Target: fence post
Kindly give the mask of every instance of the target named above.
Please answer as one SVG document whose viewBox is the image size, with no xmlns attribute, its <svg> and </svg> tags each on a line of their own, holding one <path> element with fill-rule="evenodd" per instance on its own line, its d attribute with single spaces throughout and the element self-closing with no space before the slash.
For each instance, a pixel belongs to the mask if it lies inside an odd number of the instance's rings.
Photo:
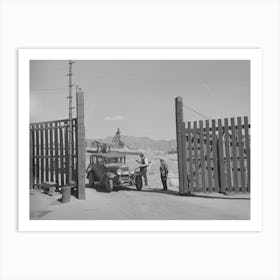
<svg viewBox="0 0 280 280">
<path fill-rule="evenodd" d="M 182 137 L 183 155 L 183 170 L 184 186 L 183 184 L 184 190 L 184 194 L 185 194 L 189 195 L 190 193 L 188 181 L 187 168 L 187 155 L 186 138 L 186 127 L 185 122 L 182 122 Z"/>
<path fill-rule="evenodd" d="M 186 152 L 186 148 L 185 129 L 185 125 L 183 121 L 183 101 L 182 97 L 176 97 L 175 101 L 176 121 L 176 128 L 177 150 L 178 166 L 179 178 L 179 190 L 180 194 L 189 194 L 187 175 L 187 171 Z"/>
<path fill-rule="evenodd" d="M 85 136 L 84 115 L 84 93 L 82 92 L 77 92 L 76 98 L 77 118 L 77 144 L 76 142 L 77 148 L 77 171 L 78 191 L 78 199 L 85 199 Z"/>
</svg>

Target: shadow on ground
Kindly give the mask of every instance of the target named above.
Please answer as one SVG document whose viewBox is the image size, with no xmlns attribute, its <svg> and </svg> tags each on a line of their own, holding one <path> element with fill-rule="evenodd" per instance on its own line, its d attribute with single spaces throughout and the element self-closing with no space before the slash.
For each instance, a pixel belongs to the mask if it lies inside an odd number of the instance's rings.
<svg viewBox="0 0 280 280">
<path fill-rule="evenodd" d="M 177 191 L 171 190 L 164 191 L 164 190 L 156 188 L 151 188 L 147 189 L 142 189 L 141 192 L 145 192 L 150 193 L 160 193 L 170 195 L 179 195 L 179 193 Z M 113 191 L 117 192 L 122 191 L 131 191 L 140 192 L 140 191 L 137 190 L 135 186 L 120 186 L 116 188 L 115 187 Z M 95 183 L 94 186 L 89 186 L 89 184 L 86 184 L 86 188 L 93 189 L 94 189 L 98 192 L 102 192 L 107 193 L 107 192 L 104 187 L 104 186 L 98 183 Z"/>
<path fill-rule="evenodd" d="M 184 195 L 191 197 L 196 198 L 217 199 L 241 200 L 250 200 L 250 197 L 246 197 L 235 196 L 241 194 L 237 193 L 226 193 L 226 194 L 211 192 L 213 193 L 195 193 L 190 195 Z M 174 190 L 165 190 L 157 188 L 153 188 L 149 187 L 148 189 L 142 189 L 141 192 L 150 193 L 159 193 L 168 195 L 179 196 L 185 196 L 181 195 L 178 191 Z M 105 190 L 104 186 L 98 183 L 95 183 L 94 186 L 89 186 L 89 184 L 86 184 L 86 188 L 93 189 L 94 189 L 98 192 L 109 193 Z M 121 187 L 114 188 L 113 192 L 114 191 L 116 192 L 123 191 L 131 191 L 140 192 L 136 190 L 135 186 L 119 186 Z M 241 195 L 247 195 L 243 193 L 242 193 Z"/>
</svg>

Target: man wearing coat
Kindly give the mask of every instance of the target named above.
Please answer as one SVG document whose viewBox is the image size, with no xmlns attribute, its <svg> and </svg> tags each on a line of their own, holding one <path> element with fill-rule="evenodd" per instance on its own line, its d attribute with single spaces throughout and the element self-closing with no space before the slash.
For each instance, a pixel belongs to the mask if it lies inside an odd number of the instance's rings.
<svg viewBox="0 0 280 280">
<path fill-rule="evenodd" d="M 140 161 L 136 160 L 140 165 L 140 172 L 141 172 L 144 179 L 145 185 L 146 187 L 148 184 L 147 171 L 148 165 L 149 167 L 149 162 L 147 158 L 147 156 L 146 158 L 142 152 L 140 155 Z"/>
<path fill-rule="evenodd" d="M 168 173 L 169 169 L 168 171 L 168 166 L 166 162 L 162 159 L 160 159 L 160 171 L 161 179 L 163 186 L 163 190 L 167 190 L 167 181 Z"/>
</svg>

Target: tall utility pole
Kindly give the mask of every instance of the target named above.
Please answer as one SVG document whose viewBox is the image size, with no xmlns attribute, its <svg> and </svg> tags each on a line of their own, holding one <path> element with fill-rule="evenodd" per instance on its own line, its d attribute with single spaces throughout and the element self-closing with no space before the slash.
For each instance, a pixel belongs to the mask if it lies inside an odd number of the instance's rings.
<svg viewBox="0 0 280 280">
<path fill-rule="evenodd" d="M 69 159 L 68 157 L 69 165 L 69 171 L 68 169 L 69 177 L 69 184 L 72 180 L 72 167 L 73 169 L 72 162 L 73 164 L 72 157 L 73 159 L 72 150 L 73 145 L 72 140 L 73 131 L 72 116 L 72 108 L 73 110 L 72 103 L 72 87 L 74 86 L 72 83 L 72 64 L 75 63 L 71 60 L 69 60 L 69 72 L 67 75 L 69 78 L 69 86 L 68 84 L 69 90 L 69 94 L 67 98 L 68 98 L 69 104 L 69 121 L 68 140 L 68 153 Z"/>
</svg>

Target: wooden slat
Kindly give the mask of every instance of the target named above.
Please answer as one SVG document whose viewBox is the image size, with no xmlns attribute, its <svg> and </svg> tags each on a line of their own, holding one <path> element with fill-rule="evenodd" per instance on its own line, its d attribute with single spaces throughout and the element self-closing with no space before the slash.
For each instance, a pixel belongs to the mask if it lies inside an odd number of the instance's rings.
<svg viewBox="0 0 280 280">
<path fill-rule="evenodd" d="M 53 133 L 54 131 L 54 139 L 55 155 L 55 181 L 58 185 L 60 184 L 59 179 L 59 171 L 58 154 L 58 130 L 55 126 Z"/>
<path fill-rule="evenodd" d="M 31 123 L 31 125 L 35 125 L 36 126 L 44 124 L 53 124 L 55 126 L 59 126 L 60 123 L 64 123 L 70 121 L 67 119 L 62 119 L 60 120 L 48 121 L 33 123 Z M 73 118 L 73 120 L 76 120 L 76 118 Z M 38 126 L 37 129 L 40 129 Z M 63 125 L 64 127 L 64 124 Z"/>
<path fill-rule="evenodd" d="M 212 120 L 212 143 L 213 159 L 214 175 L 215 191 L 218 192 L 219 192 L 219 177 L 218 164 L 217 147 L 216 130 L 216 121 L 214 120 Z"/>
<path fill-rule="evenodd" d="M 66 184 L 69 184 L 70 183 L 69 178 L 69 161 L 68 144 L 68 125 L 67 125 L 64 131 L 65 131 L 65 136 L 64 134 L 65 142 L 65 165 L 66 173 L 65 171 L 66 175 Z M 69 122 L 68 123 L 69 125 Z"/>
<path fill-rule="evenodd" d="M 213 131 L 212 127 L 210 127 L 209 130 L 211 133 Z M 206 128 L 203 128 L 203 132 L 205 133 L 206 132 Z M 215 127 L 216 132 L 218 132 L 218 127 Z M 235 128 L 237 131 L 238 126 L 236 124 Z M 245 128 L 243 124 L 242 126 L 243 130 Z M 224 126 L 222 126 L 223 131 L 224 130 Z M 249 130 L 250 128 L 250 123 L 249 125 Z M 187 130 L 186 133 L 187 135 Z M 192 130 L 191 132 L 193 132 Z"/>
<path fill-rule="evenodd" d="M 45 127 L 45 154 L 46 158 L 45 163 L 46 163 L 45 165 L 45 169 L 46 181 L 49 181 L 49 138 L 48 140 L 49 136 L 49 124 L 46 124 Z"/>
<path fill-rule="evenodd" d="M 29 143 L 30 152 L 29 150 L 30 154 L 30 176 L 29 181 L 30 179 L 29 186 L 30 184 L 30 189 L 32 189 L 34 184 L 34 132 L 31 128 L 30 130 Z"/>
<path fill-rule="evenodd" d="M 34 157 L 36 154 L 36 133 L 34 129 L 34 127 L 35 125 L 30 126 L 32 127 L 33 141 L 33 187 L 36 183 L 36 175 L 37 177 L 36 173 L 37 175 L 36 170 L 36 161 Z"/>
<path fill-rule="evenodd" d="M 36 162 L 36 184 L 38 184 L 39 186 L 40 182 L 39 179 L 40 175 L 39 170 L 40 170 L 39 166 L 40 168 L 40 163 L 39 165 L 40 162 L 38 158 L 37 158 L 35 162 Z M 36 139 L 36 155 L 39 155 L 39 131 L 35 131 Z M 36 124 L 35 129 L 37 126 Z"/>
<path fill-rule="evenodd" d="M 250 193 L 250 139 L 249 130 L 248 117 L 244 117 L 244 121 L 245 139 L 246 154 L 247 166 L 247 189 Z"/>
<path fill-rule="evenodd" d="M 219 175 L 220 187 L 220 191 L 221 193 L 225 193 L 225 173 L 224 162 L 224 158 L 223 139 L 223 135 L 222 124 L 222 120 L 220 119 L 218 119 L 218 136 L 219 134 L 218 143 L 218 152 L 219 162 L 218 160 L 219 166 Z"/>
<path fill-rule="evenodd" d="M 54 166 L 55 168 L 54 161 L 54 149 L 53 132 L 53 125 L 54 124 L 50 123 L 50 133 L 49 131 L 50 135 L 50 180 L 54 182 L 55 180 L 55 175 L 54 168 L 55 170 Z"/>
<path fill-rule="evenodd" d="M 209 120 L 206 120 L 206 145 L 207 167 L 207 175 L 208 187 L 207 191 L 212 192 L 212 178 L 211 173 L 212 175 L 211 158 L 210 142 L 209 127 Z"/>
<path fill-rule="evenodd" d="M 187 165 L 187 154 L 186 141 L 186 137 L 184 133 L 185 129 L 185 122 L 182 122 L 182 132 L 181 136 L 182 136 L 183 160 L 183 176 L 184 180 L 183 189 L 184 194 L 188 194 L 189 192 L 188 182 Z"/>
<path fill-rule="evenodd" d="M 36 176 L 35 172 L 36 172 L 35 160 L 34 157 L 36 153 L 36 149 L 35 142 L 36 141 L 35 136 L 36 138 L 35 133 L 35 132 L 32 128 L 32 133 L 33 139 L 32 137 L 33 143 L 33 163 L 32 161 L 33 165 L 33 187 L 35 184 Z"/>
<path fill-rule="evenodd" d="M 36 179 L 37 175 L 36 168 L 36 159 L 34 158 L 36 154 L 36 133 L 34 129 L 35 125 L 30 126 L 32 127 L 33 135 L 33 186 L 37 185 L 36 184 Z"/>
<path fill-rule="evenodd" d="M 237 161 L 237 150 L 236 133 L 235 122 L 234 118 L 231 118 L 231 124 L 232 140 L 231 138 L 232 144 L 232 153 L 233 171 L 233 181 L 234 189 L 235 191 L 239 191 L 239 182 L 238 178 Z"/>
<path fill-rule="evenodd" d="M 73 131 L 72 138 L 72 176 L 71 181 L 75 181 L 75 177 L 74 179 L 76 172 L 76 161 L 75 157 L 76 153 L 76 144 L 77 146 L 76 139 L 76 124 L 77 123 L 73 122 L 73 129 L 72 133 Z"/>
<path fill-rule="evenodd" d="M 191 126 L 191 122 L 188 122 L 188 152 L 189 170 L 189 181 L 190 179 L 189 186 L 190 192 L 193 192 L 194 186 L 193 170 L 192 153 L 192 143 Z"/>
<path fill-rule="evenodd" d="M 198 144 L 197 127 L 197 123 L 195 120 L 193 124 L 193 128 L 194 134 L 193 132 L 194 142 L 194 148 L 195 164 L 195 182 L 196 190 L 198 190 L 200 186 L 199 185 L 199 166 L 198 149 Z"/>
<path fill-rule="evenodd" d="M 63 130 L 60 126 L 59 130 L 60 138 L 59 142 L 60 144 L 60 174 L 61 186 L 65 185 L 64 184 L 64 157 L 65 159 L 64 152 L 64 145 L 63 134 Z"/>
<path fill-rule="evenodd" d="M 43 127 L 49 123 L 44 123 L 39 125 L 42 126 L 34 129 L 35 130 L 41 131 L 46 129 Z M 64 126 L 60 124 L 56 124 L 55 122 L 51 123 L 57 128 L 63 128 Z"/>
<path fill-rule="evenodd" d="M 200 153 L 201 171 L 202 175 L 201 176 L 202 191 L 204 192 L 206 191 L 205 168 L 205 162 L 204 147 L 204 143 L 203 126 L 203 120 L 199 121 L 199 125 L 200 139 Z"/>
<path fill-rule="evenodd" d="M 35 147 L 36 137 L 35 132 L 32 127 L 32 133 L 33 149 L 32 147 L 33 155 L 33 163 L 32 161 L 33 165 L 33 186 L 34 186 L 36 178 L 35 171 L 36 173 L 35 159 L 34 157 L 36 153 L 36 145 Z"/>
<path fill-rule="evenodd" d="M 44 124 L 41 124 L 42 131 L 41 129 L 40 134 L 40 155 L 43 156 L 44 156 Z M 41 157 L 41 185 L 45 180 L 45 170 L 44 159 L 45 158 Z"/>
<path fill-rule="evenodd" d="M 239 117 L 237 118 L 238 128 L 238 136 L 239 152 L 240 170 L 241 180 L 241 184 L 242 192 L 245 192 L 246 190 L 245 174 L 245 170 L 244 153 L 244 147 L 242 129 L 242 121 L 241 117 Z"/>
<path fill-rule="evenodd" d="M 230 193 L 232 191 L 231 172 L 231 167 L 230 150 L 229 132 L 228 119 L 229 118 L 225 118 L 224 121 L 224 126 L 225 144 L 225 151 L 226 163 L 227 177 L 226 175 L 227 181 L 227 189 Z"/>
<path fill-rule="evenodd" d="M 40 185 L 41 168 L 41 162 L 39 158 L 37 160 L 37 172 L 38 170 L 37 176 L 38 174 L 37 180 L 37 184 Z M 36 149 L 37 155 L 40 155 L 40 133 L 41 132 L 37 131 L 37 137 L 36 135 L 37 139 L 36 137 L 37 141 L 37 144 Z"/>
<path fill-rule="evenodd" d="M 38 156 L 34 156 L 34 158 L 36 158 L 43 159 L 41 158 L 50 160 L 51 158 L 51 156 L 50 155 L 46 156 L 48 155 L 41 155 L 43 156 L 40 155 Z"/>
</svg>

